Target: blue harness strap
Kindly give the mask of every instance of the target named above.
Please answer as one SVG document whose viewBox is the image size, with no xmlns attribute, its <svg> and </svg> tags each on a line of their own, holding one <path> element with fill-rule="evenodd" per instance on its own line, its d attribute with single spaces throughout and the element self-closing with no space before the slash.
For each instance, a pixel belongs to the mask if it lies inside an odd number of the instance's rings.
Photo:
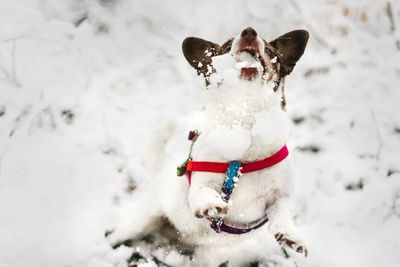
<svg viewBox="0 0 400 267">
<path fill-rule="evenodd" d="M 177 175 L 182 177 L 186 172 L 190 186 L 191 180 L 191 173 L 194 171 L 207 172 L 222 173 L 226 174 L 222 188 L 220 193 L 223 200 L 228 203 L 231 195 L 242 173 L 247 173 L 261 170 L 272 166 L 284 160 L 288 155 L 288 151 L 286 145 L 275 154 L 262 160 L 249 163 L 244 163 L 243 166 L 237 161 L 233 161 L 229 163 L 210 162 L 192 161 L 191 154 L 193 146 L 200 133 L 196 130 L 189 133 L 188 139 L 192 142 L 188 159 L 177 168 Z M 226 225 L 222 217 L 211 219 L 211 228 L 217 232 L 217 233 L 224 232 L 232 234 L 240 234 L 247 233 L 262 226 L 269 221 L 267 215 L 266 215 L 259 219 L 245 224 L 233 226 Z"/>
<path fill-rule="evenodd" d="M 230 162 L 230 163 L 226 173 L 226 177 L 224 181 L 224 183 L 221 190 L 221 195 L 224 201 L 228 203 L 230 196 L 232 193 L 235 187 L 237 182 L 239 181 L 239 177 L 241 176 L 241 172 L 240 171 L 241 167 L 240 163 L 239 163 L 235 161 Z"/>
</svg>

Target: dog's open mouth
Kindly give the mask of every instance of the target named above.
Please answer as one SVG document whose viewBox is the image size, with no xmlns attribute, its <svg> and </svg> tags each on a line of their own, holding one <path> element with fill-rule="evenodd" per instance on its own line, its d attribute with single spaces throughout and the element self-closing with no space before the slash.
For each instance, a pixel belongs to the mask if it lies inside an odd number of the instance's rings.
<svg viewBox="0 0 400 267">
<path fill-rule="evenodd" d="M 259 53 L 255 47 L 251 46 L 248 46 L 244 48 L 239 51 L 239 53 L 246 52 L 253 56 L 253 57 L 257 58 L 259 57 Z"/>
<path fill-rule="evenodd" d="M 212 64 L 216 74 L 210 77 L 210 82 L 217 84 L 223 82 L 231 84 L 236 84 L 239 80 L 246 81 L 260 81 L 265 80 L 266 68 L 264 57 L 264 45 L 258 40 L 254 38 L 248 42 L 242 38 L 238 41 L 234 41 L 230 52 L 220 55 L 212 57 Z"/>
<path fill-rule="evenodd" d="M 265 70 L 265 62 L 263 58 L 260 54 L 258 48 L 251 46 L 246 46 L 238 51 L 236 58 L 237 62 L 237 66 L 240 70 L 240 78 L 245 80 L 252 81 L 261 74 L 262 75 Z"/>
</svg>

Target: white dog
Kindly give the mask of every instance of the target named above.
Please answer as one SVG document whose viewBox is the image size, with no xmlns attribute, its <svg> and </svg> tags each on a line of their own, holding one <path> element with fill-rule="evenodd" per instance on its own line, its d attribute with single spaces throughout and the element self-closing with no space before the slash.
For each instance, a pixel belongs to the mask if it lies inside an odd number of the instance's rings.
<svg viewBox="0 0 400 267">
<path fill-rule="evenodd" d="M 190 37 L 185 39 L 182 46 L 185 58 L 206 80 L 210 96 L 210 100 L 205 110 L 204 124 L 198 133 L 191 133 L 192 145 L 190 160 L 180 167 L 180 171 L 187 172 L 189 180 L 179 178 L 163 170 L 154 181 L 157 185 L 151 187 L 155 192 L 138 191 L 129 214 L 123 217 L 115 229 L 108 237 L 111 244 L 116 245 L 128 239 L 136 238 L 156 228 L 158 219 L 162 217 L 166 218 L 176 227 L 182 241 L 197 245 L 210 245 L 210 240 L 232 240 L 233 235 L 238 240 L 249 232 L 256 233 L 262 226 L 267 228 L 281 245 L 289 247 L 300 253 L 307 255 L 307 250 L 296 232 L 292 219 L 291 202 L 292 184 L 291 161 L 286 148 L 289 124 L 285 110 L 284 77 L 289 74 L 302 55 L 308 40 L 308 33 L 303 30 L 292 31 L 268 43 L 258 36 L 256 31 L 249 27 L 241 32 L 238 36 L 229 40 L 221 46 L 199 38 Z"/>
</svg>

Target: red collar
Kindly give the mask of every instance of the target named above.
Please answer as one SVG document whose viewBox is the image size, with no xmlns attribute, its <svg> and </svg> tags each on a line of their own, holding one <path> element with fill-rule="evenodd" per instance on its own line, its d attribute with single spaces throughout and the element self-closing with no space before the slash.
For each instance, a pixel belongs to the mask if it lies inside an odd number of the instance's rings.
<svg viewBox="0 0 400 267">
<path fill-rule="evenodd" d="M 248 163 L 241 164 L 241 173 L 247 173 L 256 171 L 264 169 L 272 166 L 279 163 L 283 160 L 288 156 L 289 152 L 286 145 L 285 146 L 278 151 L 278 152 L 271 156 L 259 161 Z M 187 164 L 187 172 L 189 183 L 191 183 L 191 172 L 195 171 L 200 172 L 227 173 L 226 172 L 229 166 L 229 163 L 208 162 L 196 161 L 189 160 Z"/>
</svg>

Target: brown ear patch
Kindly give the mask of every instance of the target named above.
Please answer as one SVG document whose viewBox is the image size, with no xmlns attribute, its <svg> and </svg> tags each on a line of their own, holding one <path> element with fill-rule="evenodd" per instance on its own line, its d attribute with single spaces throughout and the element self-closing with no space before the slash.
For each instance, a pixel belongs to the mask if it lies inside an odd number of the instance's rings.
<svg viewBox="0 0 400 267">
<path fill-rule="evenodd" d="M 205 40 L 200 38 L 192 37 L 188 37 L 183 41 L 182 46 L 183 53 L 186 59 L 192 67 L 196 69 L 198 74 L 203 74 L 207 78 L 211 74 L 209 70 L 212 66 L 211 65 L 211 61 L 212 63 L 211 57 L 216 56 L 219 49 L 219 45 Z"/>
<path fill-rule="evenodd" d="M 225 54 L 230 52 L 234 38 L 230 38 L 230 39 L 225 42 L 225 43 L 221 45 L 219 53 L 221 55 Z"/>
<path fill-rule="evenodd" d="M 270 42 L 269 44 L 276 49 L 279 53 L 279 57 L 281 65 L 280 69 L 280 73 L 281 77 L 283 77 L 291 73 L 296 63 L 300 58 L 303 54 L 309 37 L 309 33 L 304 30 L 296 30 L 287 33 Z"/>
</svg>

